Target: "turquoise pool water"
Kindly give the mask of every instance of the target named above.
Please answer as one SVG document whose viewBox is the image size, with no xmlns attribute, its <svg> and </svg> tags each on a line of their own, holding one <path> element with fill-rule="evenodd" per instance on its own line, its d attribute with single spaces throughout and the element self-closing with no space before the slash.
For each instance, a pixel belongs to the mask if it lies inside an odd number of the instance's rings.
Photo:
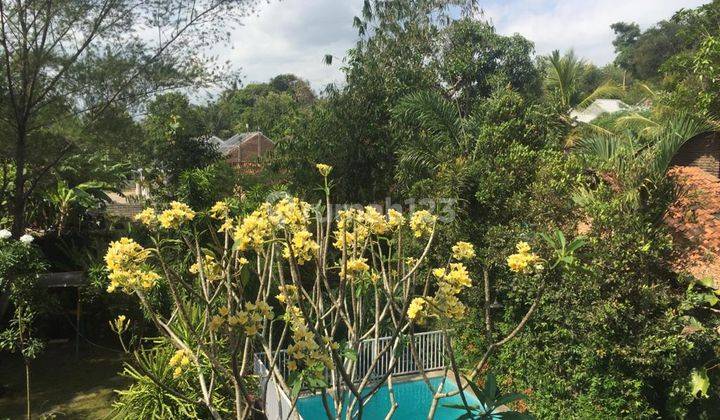
<svg viewBox="0 0 720 420">
<path fill-rule="evenodd" d="M 422 380 L 393 383 L 393 387 L 398 407 L 393 417 L 396 420 L 420 420 L 426 418 L 432 401 L 432 395 L 426 384 Z M 384 419 L 390 407 L 389 393 L 387 387 L 385 386 L 379 389 L 377 393 L 365 407 L 363 413 L 363 419 L 371 420 Z M 323 420 L 327 418 L 322 402 L 321 396 L 317 395 L 299 399 L 297 403 L 298 409 L 304 420 Z M 465 412 L 463 410 L 445 407 L 441 404 L 463 404 L 460 395 L 442 399 L 437 409 L 435 416 L 435 420 L 453 420 Z M 458 386 L 449 378 L 444 385 L 444 391 L 456 390 Z M 479 404 L 477 398 L 467 391 L 465 394 L 469 404 Z M 430 380 L 435 388 L 439 385 L 442 379 L 438 377 Z M 332 408 L 332 400 L 328 395 L 328 401 Z"/>
</svg>

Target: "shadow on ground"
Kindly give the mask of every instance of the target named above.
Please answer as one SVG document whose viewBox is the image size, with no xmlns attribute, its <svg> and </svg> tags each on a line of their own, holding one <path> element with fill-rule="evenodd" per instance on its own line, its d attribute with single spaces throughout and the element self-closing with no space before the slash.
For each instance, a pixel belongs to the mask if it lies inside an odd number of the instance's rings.
<svg viewBox="0 0 720 420">
<path fill-rule="evenodd" d="M 49 347 L 31 366 L 31 401 L 33 418 L 105 419 L 110 414 L 112 401 L 115 397 L 114 389 L 118 389 L 127 385 L 127 380 L 117 375 L 122 368 L 123 354 L 93 347 L 80 352 L 79 359 L 75 357 L 74 347 L 70 345 Z M 15 419 L 24 418 L 25 408 L 25 376 L 24 365 L 19 357 L 5 353 L 0 354 L 0 419 Z"/>
</svg>

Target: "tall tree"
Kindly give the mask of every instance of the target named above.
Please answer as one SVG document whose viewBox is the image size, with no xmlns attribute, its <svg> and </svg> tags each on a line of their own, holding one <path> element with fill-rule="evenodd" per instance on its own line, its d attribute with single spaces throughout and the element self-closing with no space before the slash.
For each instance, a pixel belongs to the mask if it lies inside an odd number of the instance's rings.
<svg viewBox="0 0 720 420">
<path fill-rule="evenodd" d="M 119 104 L 134 105 L 152 93 L 208 81 L 213 74 L 210 60 L 197 53 L 199 48 L 227 37 L 225 26 L 217 23 L 234 21 L 250 10 L 256 0 L 19 0 L 14 2 L 0 1 L 0 101 L 0 129 L 12 140 L 11 149 L 14 172 L 12 199 L 13 235 L 21 235 L 25 228 L 25 208 L 27 200 L 39 181 L 66 157 L 83 134 L 83 130 L 65 130 L 69 121 L 86 127 L 111 107 Z M 38 161 L 30 159 L 31 152 L 50 136 L 54 138 L 54 147 L 46 149 Z"/>
<path fill-rule="evenodd" d="M 638 23 L 617 22 L 610 25 L 615 34 L 615 38 L 612 43 L 615 48 L 616 55 L 615 64 L 627 71 L 631 70 L 632 61 L 631 60 L 632 48 L 636 43 L 641 33 Z"/>
</svg>

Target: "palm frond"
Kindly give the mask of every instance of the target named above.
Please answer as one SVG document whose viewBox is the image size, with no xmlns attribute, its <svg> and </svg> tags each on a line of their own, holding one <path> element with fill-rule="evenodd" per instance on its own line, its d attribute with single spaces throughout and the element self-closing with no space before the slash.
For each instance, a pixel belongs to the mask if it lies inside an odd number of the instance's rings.
<svg viewBox="0 0 720 420">
<path fill-rule="evenodd" d="M 638 113 L 634 113 L 617 118 L 615 122 L 615 127 L 622 129 L 627 129 L 635 131 L 645 137 L 651 137 L 656 135 L 660 132 L 662 128 L 661 124 L 653 120 Z"/>
<path fill-rule="evenodd" d="M 607 135 L 600 135 L 591 137 L 584 138 L 576 142 L 574 149 L 578 152 L 594 160 L 605 162 L 609 161 L 615 158 L 619 153 L 620 148 L 618 147 L 619 143 L 615 137 Z"/>
<path fill-rule="evenodd" d="M 584 108 L 591 104 L 594 100 L 599 99 L 618 99 L 624 97 L 624 92 L 621 86 L 616 85 L 612 82 L 608 82 L 599 86 L 591 93 L 578 104 L 578 108 Z"/>
<path fill-rule="evenodd" d="M 598 125 L 594 124 L 590 122 L 586 123 L 580 122 L 580 126 L 588 129 L 592 132 L 598 135 L 607 136 L 611 136 L 615 134 L 611 131 Z"/>
<path fill-rule="evenodd" d="M 683 112 L 673 117 L 665 124 L 660 132 L 655 136 L 654 147 L 649 151 L 651 158 L 649 163 L 652 171 L 649 177 L 655 179 L 664 176 L 673 158 L 684 144 L 692 138 L 704 132 L 709 131 L 711 127 L 707 121 Z"/>
<path fill-rule="evenodd" d="M 423 129 L 435 136 L 441 136 L 452 140 L 455 144 L 459 144 L 459 140 L 461 133 L 461 119 L 456 106 L 436 92 L 417 92 L 408 95 L 402 99 L 398 105 L 393 110 L 393 114 L 397 117 L 403 119 L 411 119 Z"/>
</svg>

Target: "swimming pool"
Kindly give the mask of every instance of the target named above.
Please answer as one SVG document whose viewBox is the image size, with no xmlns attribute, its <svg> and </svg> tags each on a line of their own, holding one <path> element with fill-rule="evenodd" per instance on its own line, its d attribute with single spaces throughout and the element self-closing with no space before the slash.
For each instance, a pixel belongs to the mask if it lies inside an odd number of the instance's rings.
<svg viewBox="0 0 720 420">
<path fill-rule="evenodd" d="M 393 387 L 398 407 L 393 417 L 396 420 L 417 420 L 426 418 L 432 401 L 432 395 L 426 384 L 420 380 L 393 383 Z M 363 413 L 363 419 L 373 420 L 378 419 L 384 419 L 390 408 L 389 392 L 387 386 L 383 386 L 364 408 Z M 322 420 L 327 419 L 320 394 L 299 399 L 297 403 L 297 407 L 304 420 Z M 461 395 L 441 399 L 434 416 L 435 420 L 453 420 L 465 412 L 464 410 L 446 407 L 442 404 L 462 404 Z M 449 378 L 442 389 L 446 391 L 456 390 L 458 386 Z M 477 398 L 466 390 L 465 395 L 469 404 L 479 404 Z M 438 387 L 442 380 L 441 376 L 429 379 L 434 388 Z M 332 400 L 328 395 L 328 401 L 332 408 Z"/>
</svg>

